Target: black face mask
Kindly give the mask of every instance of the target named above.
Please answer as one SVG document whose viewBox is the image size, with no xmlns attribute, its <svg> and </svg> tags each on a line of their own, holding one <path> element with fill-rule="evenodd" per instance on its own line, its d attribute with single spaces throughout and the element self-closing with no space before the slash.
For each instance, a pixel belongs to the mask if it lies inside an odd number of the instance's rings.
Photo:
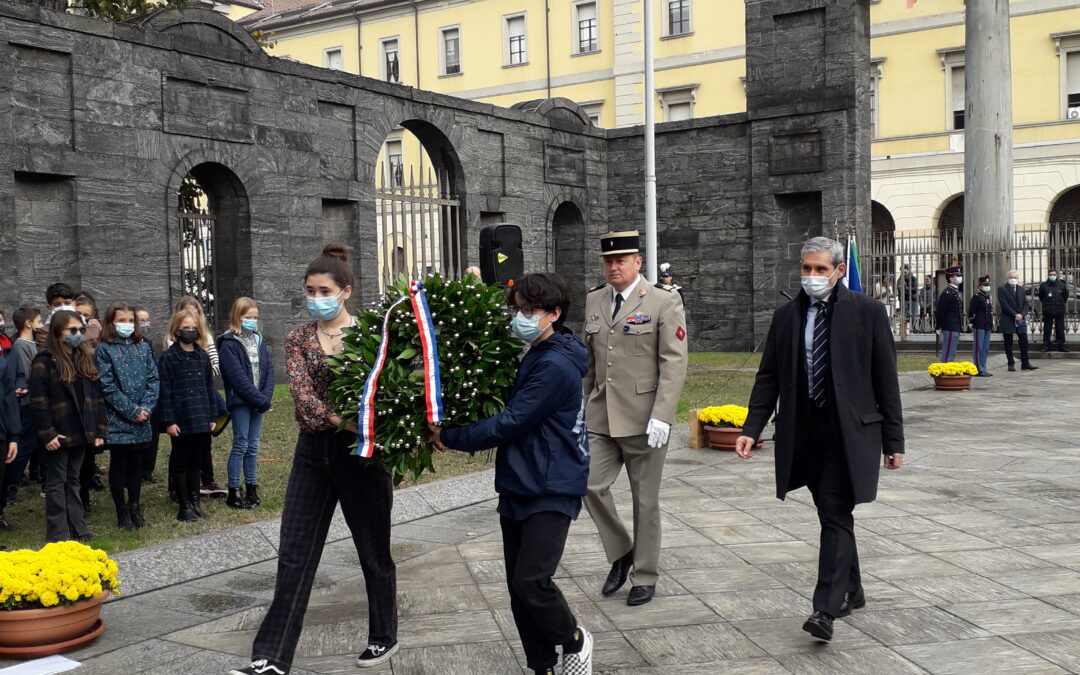
<svg viewBox="0 0 1080 675">
<path fill-rule="evenodd" d="M 178 337 L 179 341 L 185 344 L 192 344 L 196 342 L 199 336 L 199 330 L 179 330 L 177 338 Z"/>
</svg>

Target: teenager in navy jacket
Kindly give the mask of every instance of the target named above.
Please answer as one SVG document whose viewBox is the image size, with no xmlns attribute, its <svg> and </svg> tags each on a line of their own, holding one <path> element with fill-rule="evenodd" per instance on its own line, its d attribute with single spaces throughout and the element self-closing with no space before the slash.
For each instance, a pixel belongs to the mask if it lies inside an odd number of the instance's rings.
<svg viewBox="0 0 1080 675">
<path fill-rule="evenodd" d="M 553 273 L 528 274 L 514 285 L 508 301 L 515 314 L 510 327 L 516 336 L 531 346 L 521 362 L 512 395 L 504 411 L 488 419 L 457 428 L 432 428 L 434 439 L 453 449 L 474 452 L 497 446 L 495 486 L 500 496 L 498 508 L 503 535 L 505 563 L 512 611 L 529 665 L 536 673 L 553 673 L 558 660 L 556 647 L 563 647 L 563 672 L 591 672 L 592 637 L 577 621 L 553 578 L 562 555 L 571 521 L 578 516 L 587 487 L 589 462 L 582 379 L 588 368 L 587 350 L 579 337 L 561 326 L 571 300 L 568 286 Z"/>
<path fill-rule="evenodd" d="M 228 496 L 225 504 L 236 509 L 254 508 L 262 504 L 258 496 L 256 473 L 258 449 L 264 414 L 270 409 L 274 390 L 274 375 L 271 360 L 258 326 L 259 308 L 253 299 L 242 297 L 235 301 L 230 312 L 230 329 L 217 342 L 221 374 L 225 386 L 226 404 L 232 416 L 233 442 L 228 461 Z M 240 494 L 241 468 L 243 470 L 246 487 L 246 496 Z"/>
</svg>

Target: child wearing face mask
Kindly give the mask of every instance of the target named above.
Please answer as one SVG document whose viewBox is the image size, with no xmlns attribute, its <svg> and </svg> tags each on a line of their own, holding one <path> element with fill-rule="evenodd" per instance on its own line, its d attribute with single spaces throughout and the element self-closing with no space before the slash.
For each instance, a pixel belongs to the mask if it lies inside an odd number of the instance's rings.
<svg viewBox="0 0 1080 675">
<path fill-rule="evenodd" d="M 256 470 L 258 449 L 264 414 L 270 409 L 274 388 L 273 366 L 259 327 L 259 308 L 253 299 L 242 297 L 234 302 L 230 312 L 230 329 L 218 341 L 222 377 L 225 387 L 226 404 L 232 416 L 233 442 L 228 461 L 228 494 L 226 505 L 235 509 L 253 508 L 262 504 L 257 492 Z M 240 489 L 241 469 L 244 475 L 245 494 L 241 497 Z"/>
<path fill-rule="evenodd" d="M 195 313 L 186 310 L 174 313 L 170 320 L 167 335 L 174 341 L 162 356 L 159 369 L 160 381 L 160 404 L 162 424 L 171 440 L 170 480 L 179 505 L 177 521 L 190 522 L 208 516 L 200 507 L 200 465 L 202 457 L 210 452 L 211 434 L 215 427 L 217 417 L 225 412 L 224 406 L 213 386 L 213 372 L 208 354 L 200 345 L 205 339 L 201 321 Z"/>
<path fill-rule="evenodd" d="M 45 448 L 46 480 L 45 484 L 46 538 L 49 543 L 74 539 L 85 541 L 94 537 L 85 521 L 83 505 L 80 496 L 80 472 L 85 454 L 103 446 L 107 436 L 107 423 L 104 403 L 100 396 L 99 377 L 90 348 L 82 343 L 85 327 L 77 313 L 60 309 L 52 314 L 44 349 L 38 352 L 31 365 L 30 386 L 31 407 L 39 441 Z"/>
<path fill-rule="evenodd" d="M 108 424 L 107 448 L 110 452 L 109 485 L 117 513 L 118 527 L 130 530 L 145 527 L 140 505 L 142 474 L 142 459 L 151 440 L 151 414 L 156 405 L 159 391 L 158 372 L 148 341 L 144 339 L 132 307 L 124 303 L 114 303 L 107 310 L 99 347 L 95 353 L 95 363 L 100 375 L 102 395 L 105 401 Z"/>
<path fill-rule="evenodd" d="M 99 343 L 102 327 L 98 317 L 98 313 L 96 302 L 91 294 L 86 291 L 80 291 L 75 294 L 74 302 L 75 308 L 82 318 L 87 329 L 84 340 L 92 349 L 96 349 Z"/>
</svg>

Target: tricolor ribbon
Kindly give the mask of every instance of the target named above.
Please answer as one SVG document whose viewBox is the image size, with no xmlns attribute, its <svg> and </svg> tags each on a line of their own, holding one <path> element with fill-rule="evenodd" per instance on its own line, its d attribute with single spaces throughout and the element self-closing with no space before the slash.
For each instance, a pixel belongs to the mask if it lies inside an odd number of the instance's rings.
<svg viewBox="0 0 1080 675">
<path fill-rule="evenodd" d="M 388 309 L 383 321 L 379 346 L 374 364 L 365 382 L 359 408 L 359 444 L 354 454 L 367 458 L 373 457 L 375 442 L 375 398 L 378 386 L 378 380 L 387 358 L 390 317 L 395 308 L 406 299 L 410 299 L 420 336 L 424 370 L 425 398 L 428 423 L 438 423 L 444 421 L 444 410 L 441 397 L 441 381 L 439 369 L 438 349 L 431 312 L 423 286 L 419 281 L 410 283 L 410 294 L 397 299 Z"/>
</svg>

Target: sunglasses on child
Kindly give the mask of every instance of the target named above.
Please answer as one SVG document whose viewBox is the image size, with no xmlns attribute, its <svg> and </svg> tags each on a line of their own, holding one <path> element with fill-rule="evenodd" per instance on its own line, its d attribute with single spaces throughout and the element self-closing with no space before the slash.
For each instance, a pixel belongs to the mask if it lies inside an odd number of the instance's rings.
<svg viewBox="0 0 1080 675">
<path fill-rule="evenodd" d="M 74 335 L 79 334 L 85 334 L 87 328 L 83 327 L 70 327 L 66 329 L 67 334 L 74 336 Z"/>
</svg>

